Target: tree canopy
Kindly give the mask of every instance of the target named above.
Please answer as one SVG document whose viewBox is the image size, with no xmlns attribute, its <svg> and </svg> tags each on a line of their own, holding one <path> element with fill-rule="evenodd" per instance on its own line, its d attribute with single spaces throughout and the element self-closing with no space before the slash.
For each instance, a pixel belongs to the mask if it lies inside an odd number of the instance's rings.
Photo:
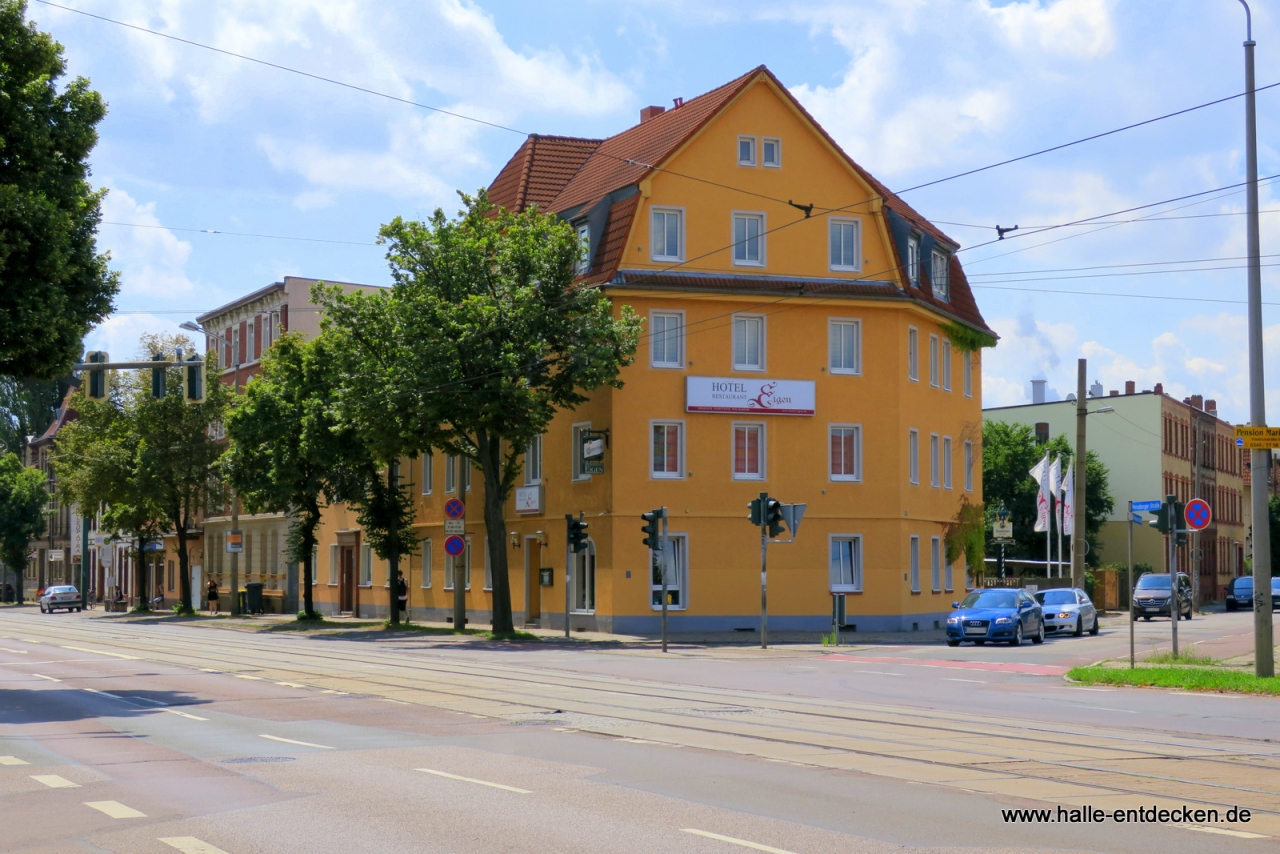
<svg viewBox="0 0 1280 854">
<path fill-rule="evenodd" d="M 0 376 L 52 379 L 64 374 L 80 355 L 83 336 L 109 314 L 118 286 L 117 275 L 108 270 L 108 255 L 97 253 L 95 238 L 104 191 L 90 187 L 88 157 L 97 141 L 96 126 L 106 114 L 106 105 L 84 78 L 76 78 L 59 91 L 58 82 L 65 72 L 61 45 L 25 21 L 25 0 L 0 0 L 0 367 Z"/>
<path fill-rule="evenodd" d="M 0 560 L 6 571 L 0 574 L 0 601 L 4 601 L 3 592 L 10 571 L 14 572 L 14 584 L 20 601 L 22 593 L 22 573 L 26 566 L 29 542 L 44 533 L 46 520 L 45 511 L 48 498 L 45 475 L 38 469 L 24 466 L 16 453 L 0 454 Z"/>
<path fill-rule="evenodd" d="M 494 631 L 513 631 L 503 506 L 519 476 L 526 444 L 546 431 L 558 411 L 585 403 L 588 393 L 605 385 L 621 386 L 617 376 L 634 355 L 642 323 L 627 306 L 615 307 L 599 290 L 574 284 L 574 266 L 583 250 L 571 226 L 534 209 L 518 214 L 494 208 L 482 190 L 475 196 L 462 195 L 463 208 L 453 220 L 438 208 L 427 223 L 396 219 L 381 230 L 394 283 L 386 294 L 342 294 L 336 289 L 317 288 L 316 300 L 326 307 L 325 329 L 334 335 L 342 366 L 341 412 L 384 462 L 434 449 L 458 456 L 483 473 L 484 515 L 492 570 Z"/>
<path fill-rule="evenodd" d="M 1006 547 L 1006 557 L 1042 560 L 1045 553 L 1044 533 L 1034 531 L 1038 485 L 1028 472 L 1048 452 L 1055 457 L 1063 457 L 1065 466 L 1072 457 L 1072 445 L 1065 436 L 1058 436 L 1044 444 L 1038 444 L 1033 430 L 1029 426 L 987 420 L 983 427 L 982 454 L 984 499 L 989 524 L 1002 502 L 1006 506 L 1014 527 L 1015 545 Z M 1109 474 L 1107 468 L 1092 450 L 1086 456 L 1085 536 L 1090 548 L 1085 558 L 1088 565 L 1099 566 L 1098 534 L 1115 504 L 1109 489 Z M 1077 523 L 1083 516 L 1077 510 Z M 999 546 L 990 546 L 996 553 Z"/>
</svg>

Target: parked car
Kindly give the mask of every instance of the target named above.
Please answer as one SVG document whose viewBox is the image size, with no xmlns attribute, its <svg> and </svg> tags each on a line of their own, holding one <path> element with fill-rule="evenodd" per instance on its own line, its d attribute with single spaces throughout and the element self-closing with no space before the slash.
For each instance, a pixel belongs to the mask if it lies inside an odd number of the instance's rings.
<svg viewBox="0 0 1280 854">
<path fill-rule="evenodd" d="M 1070 631 L 1076 636 L 1081 636 L 1086 629 L 1092 635 L 1098 635 L 1099 629 L 1097 610 L 1084 590 L 1077 588 L 1067 588 L 1041 591 L 1034 595 L 1043 609 L 1046 632 Z"/>
<path fill-rule="evenodd" d="M 78 612 L 82 610 L 82 601 L 80 593 L 76 587 L 68 585 L 48 587 L 39 598 L 40 609 L 42 613 L 51 613 L 55 610 L 64 608 L 69 612 L 73 610 Z"/>
<path fill-rule="evenodd" d="M 1146 573 L 1141 574 L 1133 592 L 1132 607 L 1134 616 L 1149 620 L 1154 616 L 1169 616 L 1171 612 L 1171 587 L 1169 573 Z M 1179 604 L 1179 612 L 1182 619 L 1192 620 L 1193 596 L 1191 581 L 1185 573 L 1177 573 Z"/>
<path fill-rule="evenodd" d="M 1242 608 L 1252 610 L 1252 600 L 1254 587 L 1253 577 L 1247 575 L 1234 578 L 1226 589 L 1225 599 L 1226 609 L 1232 611 Z M 1280 609 L 1280 576 L 1271 576 L 1272 610 Z"/>
<path fill-rule="evenodd" d="M 1020 645 L 1026 637 L 1038 644 L 1043 642 L 1045 635 L 1045 622 L 1040 605 L 1026 591 L 1013 589 L 991 589 L 971 592 L 962 602 L 953 603 L 955 610 L 947 619 L 947 645 L 954 647 L 966 640 L 982 646 L 989 640 L 993 642 L 1003 641 L 1015 646 Z"/>
</svg>

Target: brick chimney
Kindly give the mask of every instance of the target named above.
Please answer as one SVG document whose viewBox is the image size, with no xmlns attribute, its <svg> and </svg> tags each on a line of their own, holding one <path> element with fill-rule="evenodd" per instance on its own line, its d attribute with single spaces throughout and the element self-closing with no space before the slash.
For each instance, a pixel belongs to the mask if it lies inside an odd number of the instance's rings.
<svg viewBox="0 0 1280 854">
<path fill-rule="evenodd" d="M 1110 396 L 1119 396 L 1119 393 L 1120 394 L 1118 390 L 1110 390 L 1109 395 Z"/>
<path fill-rule="evenodd" d="M 1163 395 L 1163 387 L 1162 383 L 1156 383 L 1153 388 L 1153 392 L 1158 395 Z"/>
<path fill-rule="evenodd" d="M 1204 410 L 1204 400 L 1202 395 L 1192 395 L 1190 398 L 1190 403 L 1195 409 Z"/>
<path fill-rule="evenodd" d="M 1205 401 L 1205 411 L 1209 414 L 1217 418 L 1217 409 L 1216 400 L 1210 399 Z"/>
<path fill-rule="evenodd" d="M 640 121 L 642 124 L 666 111 L 666 107 L 650 105 L 641 109 L 640 114 Z"/>
<path fill-rule="evenodd" d="M 1131 395 L 1136 393 L 1136 385 L 1134 381 L 1125 381 L 1125 395 Z"/>
</svg>

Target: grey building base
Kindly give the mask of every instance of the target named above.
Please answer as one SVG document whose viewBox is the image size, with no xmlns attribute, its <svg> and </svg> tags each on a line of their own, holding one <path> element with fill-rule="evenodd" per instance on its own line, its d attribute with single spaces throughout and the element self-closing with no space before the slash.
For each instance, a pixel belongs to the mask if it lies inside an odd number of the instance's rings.
<svg viewBox="0 0 1280 854">
<path fill-rule="evenodd" d="M 899 632 L 928 631 L 944 628 L 949 611 L 910 615 L 847 615 L 843 629 L 864 632 Z M 760 624 L 760 615 L 728 616 L 690 616 L 675 612 L 668 612 L 668 628 L 670 632 L 729 632 L 743 629 L 758 632 Z M 818 615 L 770 615 L 768 622 L 770 631 L 789 632 L 829 632 L 833 626 L 831 614 Z M 622 634 L 648 635 L 661 633 L 661 612 L 650 616 L 614 616 L 609 620 L 611 627 L 598 630 Z M 563 614 L 551 616 L 559 618 L 559 626 L 563 628 Z M 578 615 L 574 615 L 575 627 Z"/>
</svg>

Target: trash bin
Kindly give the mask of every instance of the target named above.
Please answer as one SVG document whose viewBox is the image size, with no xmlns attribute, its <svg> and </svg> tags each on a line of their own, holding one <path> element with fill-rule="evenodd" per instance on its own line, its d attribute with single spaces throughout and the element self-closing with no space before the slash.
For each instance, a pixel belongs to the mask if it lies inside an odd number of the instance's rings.
<svg viewBox="0 0 1280 854">
<path fill-rule="evenodd" d="M 264 584 L 261 582 L 250 582 L 245 585 L 246 600 L 245 605 L 246 613 L 253 614 L 263 614 L 263 594 Z"/>
</svg>

